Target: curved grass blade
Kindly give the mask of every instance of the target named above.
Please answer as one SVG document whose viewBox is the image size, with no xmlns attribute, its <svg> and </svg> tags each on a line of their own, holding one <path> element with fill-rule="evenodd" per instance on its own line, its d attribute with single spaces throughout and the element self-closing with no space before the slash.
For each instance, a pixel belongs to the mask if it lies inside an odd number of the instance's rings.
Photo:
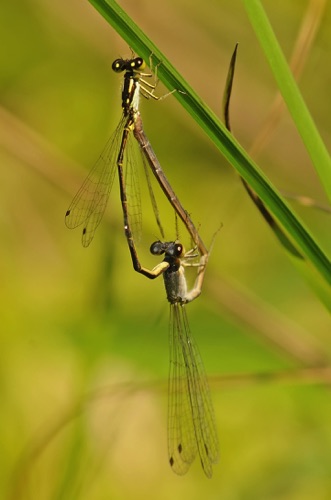
<svg viewBox="0 0 331 500">
<path fill-rule="evenodd" d="M 240 177 L 243 185 L 251 199 L 260 212 L 264 219 L 272 230 L 279 241 L 287 251 L 288 251 L 295 257 L 303 259 L 303 257 L 296 248 L 282 229 L 276 220 L 259 197 L 244 179 Z M 222 109 L 224 122 L 228 130 L 231 132 L 230 119 L 230 102 L 231 98 L 234 75 L 237 53 L 238 45 L 237 43 L 230 62 L 230 63 L 223 96 L 223 104 Z"/>
</svg>

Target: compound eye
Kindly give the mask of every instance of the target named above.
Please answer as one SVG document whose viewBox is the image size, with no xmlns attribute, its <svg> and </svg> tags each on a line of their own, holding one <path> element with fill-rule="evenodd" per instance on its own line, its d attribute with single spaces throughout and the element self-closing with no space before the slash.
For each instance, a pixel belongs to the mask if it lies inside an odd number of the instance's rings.
<svg viewBox="0 0 331 500">
<path fill-rule="evenodd" d="M 140 70 L 145 68 L 145 64 L 144 60 L 140 57 L 136 57 L 138 58 L 133 59 L 131 63 L 131 67 L 136 70 Z"/>
<path fill-rule="evenodd" d="M 164 253 L 165 252 L 164 248 L 164 244 L 161 241 L 157 241 L 153 243 L 152 244 L 150 247 L 150 252 L 154 255 L 160 255 Z"/>
<path fill-rule="evenodd" d="M 177 244 L 176 245 L 175 251 L 176 257 L 180 257 L 183 253 L 183 245 L 179 243 Z"/>
<path fill-rule="evenodd" d="M 119 73 L 123 72 L 126 68 L 126 65 L 124 60 L 122 59 L 116 59 L 112 64 L 112 68 L 114 72 Z"/>
</svg>

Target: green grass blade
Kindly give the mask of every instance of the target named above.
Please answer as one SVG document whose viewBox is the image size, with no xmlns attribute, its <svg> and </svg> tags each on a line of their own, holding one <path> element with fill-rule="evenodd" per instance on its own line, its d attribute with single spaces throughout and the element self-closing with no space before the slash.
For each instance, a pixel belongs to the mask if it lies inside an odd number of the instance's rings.
<svg viewBox="0 0 331 500">
<path fill-rule="evenodd" d="M 331 201 L 331 159 L 307 107 L 300 92 L 297 84 L 287 63 L 265 12 L 259 0 L 243 0 L 247 12 L 260 44 L 263 49 L 275 78 L 279 89 L 309 154 L 326 192 Z"/>
<path fill-rule="evenodd" d="M 291 237 L 302 254 L 307 257 L 330 286 L 331 284 L 331 263 L 320 247 L 313 238 L 276 189 L 259 168 L 221 122 L 217 116 L 210 110 L 165 57 L 140 29 L 113 0 L 89 0 L 102 15 L 139 55 L 148 61 L 151 54 L 153 55 L 153 64 L 163 63 L 158 67 L 158 76 L 169 89 L 178 89 L 182 92 L 175 92 L 174 96 L 200 125 L 216 146 L 239 173 L 250 185 L 281 224 L 283 228 Z"/>
</svg>

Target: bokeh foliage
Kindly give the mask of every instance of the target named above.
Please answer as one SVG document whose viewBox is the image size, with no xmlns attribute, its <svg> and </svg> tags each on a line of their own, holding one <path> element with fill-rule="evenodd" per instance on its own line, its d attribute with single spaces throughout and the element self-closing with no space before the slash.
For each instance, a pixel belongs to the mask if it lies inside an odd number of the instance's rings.
<svg viewBox="0 0 331 500">
<path fill-rule="evenodd" d="M 141 102 L 145 129 L 174 188 L 197 224 L 207 245 L 222 222 L 209 264 L 203 296 L 188 309 L 192 332 L 197 339 L 210 379 L 221 443 L 221 460 L 211 481 L 206 480 L 197 462 L 183 479 L 175 476 L 167 465 L 166 426 L 168 350 L 167 333 L 168 308 L 165 301 L 162 280 L 151 282 L 133 272 L 122 229 L 117 184 L 113 189 L 107 214 L 89 250 L 81 248 L 79 231 L 67 232 L 63 220 L 67 205 L 119 120 L 120 79 L 110 70 L 113 58 L 130 55 L 130 49 L 87 2 L 22 0 L 0 4 L 2 44 L 0 71 L 1 99 L 0 117 L 1 199 L 1 344 L 0 359 L 2 408 L 1 429 L 1 498 L 30 499 L 176 498 L 269 499 L 328 499 L 331 461 L 330 391 L 324 382 L 328 372 L 313 367 L 328 363 L 330 352 L 330 319 L 327 311 L 278 243 L 243 190 L 237 176 L 188 115 L 171 97 L 161 102 Z M 231 109 L 232 130 L 239 142 L 248 150 L 262 129 L 277 88 L 241 1 L 182 2 L 155 3 L 126 1 L 121 4 L 217 115 L 221 116 L 221 101 L 229 62 L 235 43 L 240 42 Z M 284 112 L 268 143 L 255 159 L 278 188 L 326 201 L 326 196 L 290 116 Z M 328 106 L 330 82 L 329 54 L 331 47 L 330 23 L 331 9 L 326 4 L 310 50 L 305 56 L 299 86 L 327 147 L 331 144 Z M 323 7 L 323 1 L 268 2 L 263 3 L 285 55 L 289 60 L 303 21 Z M 330 253 L 330 218 L 326 213 L 293 205 L 326 252 Z M 148 203 L 143 195 L 144 234 L 140 247 L 142 261 L 151 267 L 156 261 L 148 252 L 149 245 L 158 235 Z M 168 239 L 175 238 L 174 218 L 161 198 Z M 190 243 L 182 227 L 181 234 L 187 247 Z"/>
</svg>

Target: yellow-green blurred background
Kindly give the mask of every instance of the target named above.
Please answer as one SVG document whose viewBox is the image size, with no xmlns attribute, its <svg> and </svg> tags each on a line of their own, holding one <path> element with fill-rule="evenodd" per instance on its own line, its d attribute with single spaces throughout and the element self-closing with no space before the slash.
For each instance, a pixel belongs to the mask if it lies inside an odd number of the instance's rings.
<svg viewBox="0 0 331 500">
<path fill-rule="evenodd" d="M 330 317 L 296 266 L 290 261 L 248 198 L 235 173 L 172 96 L 162 102 L 144 101 L 141 106 L 146 132 L 173 187 L 199 228 L 207 246 L 222 223 L 210 260 L 203 295 L 187 308 L 192 331 L 200 348 L 211 386 L 221 446 L 221 459 L 211 480 L 206 479 L 197 460 L 185 477 L 176 477 L 168 467 L 166 441 L 168 349 L 168 309 L 161 279 L 152 282 L 133 272 L 122 228 L 117 179 L 114 184 L 107 212 L 89 249 L 82 249 L 79 230 L 67 231 L 63 216 L 72 198 L 118 122 L 120 115 L 120 77 L 110 70 L 114 58 L 130 56 L 130 50 L 86 0 L 23 0 L 0 3 L 0 52 L 0 207 L 1 337 L 0 497 L 14 499 L 206 499 L 241 500 L 274 499 L 303 500 L 331 498 L 331 391 L 312 377 L 295 376 L 285 382 L 264 378 L 249 380 L 247 374 L 282 373 L 326 359 L 330 353 Z M 172 1 L 127 0 L 120 3 L 154 41 L 214 111 L 220 114 L 223 89 L 229 61 L 236 42 L 240 42 L 231 112 L 232 130 L 244 147 L 249 148 L 261 130 L 276 92 L 276 85 L 239 0 Z M 270 0 L 263 2 L 287 58 L 291 56 L 305 15 L 312 24 L 316 10 L 324 8 L 319 28 L 305 62 L 299 85 L 325 142 L 330 147 L 330 96 L 331 2 L 298 0 L 274 2 Z M 284 113 L 269 142 L 256 159 L 278 188 L 326 201 L 325 195 L 288 113 Z M 295 205 L 297 211 L 328 253 L 330 249 L 331 216 Z M 143 263 L 151 268 L 158 262 L 147 252 L 151 242 L 159 237 L 148 203 L 143 204 L 144 229 L 139 251 Z M 176 238 L 173 217 L 166 215 L 166 238 Z M 185 245 L 190 242 L 181 228 Z"/>
</svg>

